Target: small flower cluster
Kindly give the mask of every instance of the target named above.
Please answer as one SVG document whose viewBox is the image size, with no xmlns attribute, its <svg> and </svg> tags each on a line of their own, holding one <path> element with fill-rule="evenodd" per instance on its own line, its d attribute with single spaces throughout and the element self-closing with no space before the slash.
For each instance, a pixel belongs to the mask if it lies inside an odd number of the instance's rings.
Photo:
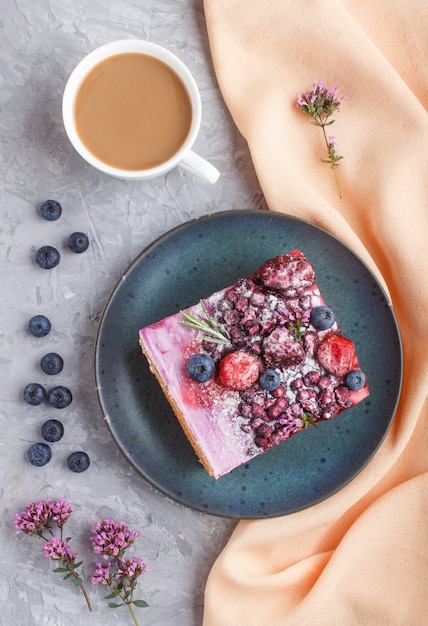
<svg viewBox="0 0 428 626">
<path fill-rule="evenodd" d="M 139 531 L 132 530 L 124 523 L 106 519 L 95 525 L 91 531 L 90 540 L 94 553 L 102 556 L 104 564 L 98 562 L 91 579 L 92 584 L 101 584 L 109 587 L 111 592 L 105 599 L 118 600 L 122 602 L 109 602 L 107 606 L 114 608 L 127 605 L 135 625 L 139 626 L 132 606 L 144 608 L 149 605 L 143 600 L 134 600 L 133 597 L 138 579 L 148 568 L 144 561 L 138 557 L 124 558 L 125 552 L 134 542 L 139 535 Z M 90 601 L 77 570 L 83 561 L 76 562 L 77 554 L 72 551 L 69 545 L 71 537 L 63 538 L 63 528 L 74 511 L 68 501 L 62 498 L 56 501 L 49 499 L 44 501 L 30 502 L 22 512 L 15 514 L 15 527 L 18 533 L 22 532 L 30 536 L 37 536 L 45 541 L 42 547 L 43 555 L 61 565 L 52 571 L 65 574 L 64 579 L 71 579 L 74 584 L 80 588 L 86 600 L 89 610 L 93 611 Z M 58 529 L 60 534 L 54 534 Z"/>
<path fill-rule="evenodd" d="M 312 118 L 312 123 L 316 126 L 321 127 L 326 145 L 328 155 L 328 159 L 322 159 L 323 162 L 329 163 L 334 172 L 339 195 L 342 198 L 337 175 L 338 162 L 344 158 L 336 153 L 337 146 L 335 136 L 328 136 L 324 127 L 332 125 L 335 120 L 329 119 L 335 111 L 339 111 L 341 104 L 345 101 L 345 97 L 339 97 L 337 87 L 332 89 L 325 88 L 322 79 L 313 85 L 312 90 L 302 94 L 297 94 L 297 100 L 296 104 L 297 108 Z"/>
<path fill-rule="evenodd" d="M 101 556 L 107 563 L 98 562 L 91 579 L 93 584 L 102 584 L 109 588 L 111 593 L 104 597 L 110 601 L 107 606 L 114 608 L 127 605 L 136 626 L 137 622 L 133 609 L 133 605 L 142 608 L 149 606 L 144 600 L 134 600 L 133 596 L 137 583 L 138 578 L 148 569 L 143 560 L 138 557 L 124 558 L 125 551 L 131 546 L 139 535 L 138 531 L 129 529 L 129 527 L 121 522 L 117 523 L 110 519 L 105 519 L 93 527 L 90 539 L 93 551 Z M 117 604 L 117 600 L 122 601 Z"/>
<path fill-rule="evenodd" d="M 71 538 L 63 539 L 63 528 L 74 511 L 71 507 L 71 504 L 61 497 L 57 502 L 49 499 L 45 501 L 30 502 L 24 511 L 15 514 L 15 527 L 18 532 L 23 532 L 30 536 L 38 536 L 46 542 L 42 545 L 43 556 L 61 564 L 53 572 L 64 574 L 64 580 L 71 578 L 72 582 L 81 589 L 87 603 L 89 610 L 93 610 L 82 580 L 77 571 L 82 561 L 76 563 L 77 553 L 73 553 L 68 544 Z M 54 532 L 56 526 L 59 531 L 59 538 Z"/>
</svg>

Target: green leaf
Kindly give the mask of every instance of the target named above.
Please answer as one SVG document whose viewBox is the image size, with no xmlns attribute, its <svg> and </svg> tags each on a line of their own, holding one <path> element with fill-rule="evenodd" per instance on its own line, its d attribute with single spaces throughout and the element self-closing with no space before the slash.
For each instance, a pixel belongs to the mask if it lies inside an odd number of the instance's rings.
<svg viewBox="0 0 428 626">
<path fill-rule="evenodd" d="M 52 571 L 55 573 L 61 573 L 68 572 L 68 569 L 64 567 L 59 567 L 55 569 Z"/>
<path fill-rule="evenodd" d="M 110 608 L 118 608 L 124 605 L 122 602 L 122 604 L 118 604 L 111 602 L 109 602 L 108 605 Z"/>
<path fill-rule="evenodd" d="M 302 427 L 307 428 L 311 426 L 318 428 L 318 425 L 315 420 L 312 414 L 308 412 L 304 412 L 301 418 L 302 422 Z"/>
<path fill-rule="evenodd" d="M 143 600 L 136 600 L 132 602 L 134 605 L 141 608 L 145 608 L 149 606 L 148 603 Z"/>
<path fill-rule="evenodd" d="M 75 578 L 74 577 L 73 582 L 75 585 L 80 587 L 83 583 L 83 580 L 80 578 Z"/>
<path fill-rule="evenodd" d="M 112 594 L 109 594 L 105 596 L 104 595 L 104 599 L 106 599 L 106 600 L 115 598 L 118 595 L 114 593 L 110 593 Z"/>
<path fill-rule="evenodd" d="M 63 579 L 64 580 L 66 580 L 72 576 L 72 573 L 70 572 L 64 576 Z"/>
<path fill-rule="evenodd" d="M 209 342 L 226 345 L 230 344 L 230 339 L 226 331 L 222 330 L 210 317 L 204 305 L 202 300 L 199 301 L 204 314 L 205 319 L 199 318 L 185 311 L 180 311 L 180 312 L 184 319 L 180 324 L 198 331 L 205 333 L 202 338 Z"/>
<path fill-rule="evenodd" d="M 305 334 L 306 333 L 306 329 L 304 325 L 302 323 L 300 319 L 297 319 L 287 324 L 287 328 L 296 340 L 300 340 Z"/>
</svg>

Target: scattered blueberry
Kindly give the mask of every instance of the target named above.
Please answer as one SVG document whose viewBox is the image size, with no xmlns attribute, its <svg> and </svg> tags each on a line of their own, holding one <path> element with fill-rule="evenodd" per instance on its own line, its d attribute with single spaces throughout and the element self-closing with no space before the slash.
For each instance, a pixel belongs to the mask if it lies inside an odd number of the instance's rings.
<svg viewBox="0 0 428 626">
<path fill-rule="evenodd" d="M 35 259 L 37 264 L 44 269 L 52 269 L 58 265 L 60 261 L 60 254 L 56 248 L 47 245 L 42 247 L 37 250 Z"/>
<path fill-rule="evenodd" d="M 313 327 L 319 330 L 326 330 L 332 327 L 335 321 L 335 316 L 332 310 L 328 306 L 322 305 L 313 308 L 310 315 L 310 321 Z"/>
<path fill-rule="evenodd" d="M 69 236 L 67 244 L 71 251 L 77 253 L 81 253 L 87 250 L 89 245 L 89 241 L 88 237 L 85 233 L 79 232 L 74 232 Z"/>
<path fill-rule="evenodd" d="M 205 382 L 210 379 L 213 375 L 215 370 L 215 365 L 214 361 L 210 355 L 202 353 L 191 356 L 188 361 L 186 367 L 188 373 L 190 377 L 194 380 L 198 382 Z"/>
<path fill-rule="evenodd" d="M 28 457 L 31 464 L 35 466 L 42 466 L 46 464 L 50 461 L 51 457 L 51 449 L 47 444 L 43 443 L 35 443 L 28 449 Z"/>
<path fill-rule="evenodd" d="M 366 377 L 364 373 L 360 370 L 352 370 L 345 376 L 345 385 L 352 391 L 356 391 L 361 389 L 365 386 L 366 382 Z"/>
<path fill-rule="evenodd" d="M 49 320 L 46 316 L 42 315 L 36 315 L 31 318 L 28 325 L 29 331 L 33 336 L 38 337 L 43 337 L 50 333 L 51 328 L 51 324 Z"/>
<path fill-rule="evenodd" d="M 49 221 L 55 221 L 61 216 L 62 210 L 61 204 L 54 200 L 51 199 L 44 201 L 40 208 L 40 213 L 43 218 Z"/>
<path fill-rule="evenodd" d="M 85 471 L 89 466 L 90 462 L 89 456 L 85 452 L 81 451 L 77 451 L 70 454 L 67 460 L 67 465 L 70 470 L 76 473 L 80 473 Z"/>
<path fill-rule="evenodd" d="M 36 383 L 29 383 L 25 388 L 23 393 L 23 397 L 25 401 L 32 406 L 37 406 L 41 404 L 45 401 L 46 397 L 46 391 L 44 387 L 40 384 Z"/>
<path fill-rule="evenodd" d="M 268 391 L 272 391 L 278 388 L 281 382 L 280 376 L 279 372 L 273 369 L 268 369 L 263 371 L 259 379 L 260 384 L 262 388 Z"/>
<path fill-rule="evenodd" d="M 54 375 L 58 374 L 62 371 L 64 363 L 63 359 L 59 354 L 55 353 L 49 353 L 42 357 L 40 364 L 41 368 L 43 372 L 49 375 Z"/>
<path fill-rule="evenodd" d="M 49 393 L 48 399 L 50 404 L 55 408 L 61 409 L 66 407 L 70 405 L 72 401 L 72 395 L 70 389 L 64 386 L 55 386 Z"/>
<path fill-rule="evenodd" d="M 48 419 L 42 426 L 41 432 L 44 439 L 49 442 L 56 442 L 60 440 L 63 436 L 64 432 L 64 428 L 62 423 L 58 420 L 54 419 Z"/>
</svg>

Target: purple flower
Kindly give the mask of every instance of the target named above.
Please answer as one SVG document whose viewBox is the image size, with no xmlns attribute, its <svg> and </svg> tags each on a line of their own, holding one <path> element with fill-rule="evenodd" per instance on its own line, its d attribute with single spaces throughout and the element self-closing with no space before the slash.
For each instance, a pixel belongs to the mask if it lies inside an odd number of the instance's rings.
<svg viewBox="0 0 428 626">
<path fill-rule="evenodd" d="M 52 520 L 57 523 L 57 524 L 61 529 L 68 520 L 74 511 L 71 507 L 71 504 L 63 498 L 61 498 L 57 501 L 52 502 L 50 506 L 51 510 Z"/>
<path fill-rule="evenodd" d="M 65 540 L 60 539 L 54 535 L 51 540 L 43 545 L 42 548 L 45 557 L 53 560 L 66 561 L 71 563 L 76 559 L 77 554 L 73 553 L 67 544 Z"/>
<path fill-rule="evenodd" d="M 297 94 L 296 107 L 313 117 L 315 116 L 328 118 L 334 111 L 339 110 L 341 104 L 345 101 L 345 97 L 339 97 L 337 87 L 328 89 L 324 87 L 323 81 L 319 80 L 318 82 L 313 84 L 312 90 L 301 94 Z"/>
<path fill-rule="evenodd" d="M 95 525 L 92 530 L 93 534 L 90 539 L 94 553 L 102 554 L 104 559 L 111 557 L 118 557 L 132 544 L 139 535 L 139 531 L 132 530 L 125 524 L 121 522 L 116 523 L 111 519 L 106 519 Z"/>
<path fill-rule="evenodd" d="M 109 562 L 103 566 L 100 562 L 96 562 L 97 568 L 93 572 L 91 579 L 92 584 L 97 584 L 110 585 L 113 579 L 113 574 L 111 573 L 111 569 L 113 566 L 113 562 Z"/>
<path fill-rule="evenodd" d="M 43 530 L 49 526 L 51 515 L 51 506 L 49 498 L 47 501 L 30 502 L 24 511 L 15 514 L 15 520 L 14 525 L 18 532 L 23 532 L 29 535 L 33 535 L 40 534 Z"/>
<path fill-rule="evenodd" d="M 89 537 L 94 553 L 102 555 L 107 562 L 103 564 L 97 562 L 90 581 L 94 584 L 101 584 L 110 588 L 111 593 L 106 596 L 106 600 L 115 600 L 108 603 L 109 607 L 114 608 L 127 605 L 135 624 L 138 624 L 133 610 L 133 606 L 144 608 L 148 606 L 146 601 L 133 599 L 133 595 L 137 585 L 137 578 L 148 569 L 144 561 L 138 557 L 123 558 L 125 551 L 135 540 L 140 535 L 139 531 L 132 530 L 122 522 L 117 523 L 110 519 L 106 519 L 96 524 L 92 530 L 93 534 Z"/>
<path fill-rule="evenodd" d="M 141 575 L 147 570 L 147 566 L 141 558 L 137 557 L 132 557 L 126 560 L 122 558 L 118 559 L 118 565 L 119 569 L 115 576 L 122 576 L 127 577 L 131 579 L 136 578 Z"/>
<path fill-rule="evenodd" d="M 338 88 L 325 88 L 323 81 L 319 80 L 318 82 L 313 84 L 312 90 L 305 93 L 297 94 L 296 107 L 304 113 L 310 116 L 314 125 L 321 127 L 323 134 L 327 150 L 328 158 L 321 161 L 331 164 L 329 165 L 334 171 L 337 188 L 341 198 L 341 193 L 337 173 L 338 163 L 343 157 L 336 154 L 336 142 L 335 138 L 331 136 L 327 138 L 325 127 L 334 123 L 334 120 L 329 119 L 335 111 L 339 111 L 341 104 L 345 101 L 345 97 L 339 97 Z"/>
<path fill-rule="evenodd" d="M 24 532 L 30 535 L 41 534 L 42 530 L 51 528 L 51 522 L 55 522 L 61 529 L 71 515 L 73 511 L 69 502 L 62 498 L 57 501 L 53 501 L 48 498 L 46 501 L 31 502 L 27 505 L 26 509 L 19 514 L 15 513 L 15 527 L 18 532 Z"/>
<path fill-rule="evenodd" d="M 31 536 L 37 536 L 45 540 L 41 550 L 45 557 L 61 563 L 61 567 L 56 568 L 53 572 L 65 573 L 64 580 L 70 577 L 83 593 L 89 610 L 92 611 L 90 600 L 84 587 L 82 580 L 77 573 L 77 569 L 81 563 L 74 563 L 78 553 L 73 553 L 66 540 L 63 540 L 63 528 L 73 512 L 71 504 L 63 498 L 53 502 L 49 497 L 46 501 L 30 502 L 23 512 L 15 514 L 14 525 L 18 532 L 23 532 Z M 53 525 L 57 526 L 60 532 L 60 538 L 53 534 Z"/>
</svg>

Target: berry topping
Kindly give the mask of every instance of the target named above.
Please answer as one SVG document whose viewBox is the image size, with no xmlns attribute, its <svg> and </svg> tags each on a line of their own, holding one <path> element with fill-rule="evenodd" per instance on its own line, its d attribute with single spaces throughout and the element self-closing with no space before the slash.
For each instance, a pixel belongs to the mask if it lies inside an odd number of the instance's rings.
<svg viewBox="0 0 428 626">
<path fill-rule="evenodd" d="M 346 387 L 352 391 L 356 391 L 361 389 L 365 387 L 366 381 L 366 375 L 360 370 L 352 370 L 346 375 L 345 382 Z"/>
<path fill-rule="evenodd" d="M 192 379 L 200 383 L 205 382 L 210 379 L 213 375 L 215 370 L 215 365 L 214 361 L 210 355 L 203 353 L 199 353 L 201 354 L 196 354 L 191 357 L 190 358 L 187 363 L 186 368 L 189 375 Z"/>
<path fill-rule="evenodd" d="M 70 235 L 68 239 L 67 244 L 71 251 L 78 253 L 82 253 L 87 250 L 89 245 L 89 241 L 88 237 L 85 233 L 79 232 L 75 232 Z"/>
<path fill-rule="evenodd" d="M 70 454 L 67 460 L 67 467 L 72 471 L 76 473 L 80 473 L 85 471 L 89 467 L 90 463 L 89 456 L 85 452 L 81 451 L 77 451 Z"/>
<path fill-rule="evenodd" d="M 59 354 L 55 353 L 49 353 L 42 357 L 40 364 L 41 368 L 45 374 L 54 375 L 58 374 L 62 371 L 64 362 L 62 358 Z"/>
<path fill-rule="evenodd" d="M 50 333 L 51 328 L 51 324 L 49 320 L 46 316 L 42 315 L 37 315 L 32 317 L 29 321 L 28 326 L 29 331 L 33 336 L 38 337 L 43 337 Z"/>
<path fill-rule="evenodd" d="M 255 443 L 260 447 L 266 450 L 271 446 L 270 439 L 273 433 L 273 428 L 266 424 L 262 424 L 256 429 L 255 436 Z"/>
<path fill-rule="evenodd" d="M 345 376 L 351 369 L 355 353 L 355 346 L 351 340 L 343 336 L 335 334 L 329 334 L 322 342 L 319 347 L 317 353 L 317 357 L 320 364 L 330 373 L 340 377 Z"/>
<path fill-rule="evenodd" d="M 267 364 L 273 367 L 286 367 L 299 364 L 305 357 L 305 353 L 300 341 L 294 338 L 287 328 L 282 327 L 276 329 L 264 339 L 262 345 L 265 359 Z"/>
<path fill-rule="evenodd" d="M 335 321 L 335 316 L 332 310 L 328 306 L 322 305 L 313 308 L 310 315 L 310 321 L 313 327 L 318 330 L 326 330 L 332 327 Z"/>
<path fill-rule="evenodd" d="M 48 419 L 42 426 L 41 432 L 44 439 L 49 442 L 55 442 L 59 441 L 62 437 L 64 433 L 64 428 L 61 422 L 55 419 Z"/>
<path fill-rule="evenodd" d="M 61 216 L 62 210 L 61 204 L 55 200 L 49 199 L 44 202 L 40 207 L 40 213 L 43 218 L 49 221 L 55 221 Z"/>
<path fill-rule="evenodd" d="M 338 387 L 335 390 L 335 398 L 338 404 L 343 407 L 348 407 L 352 405 L 352 402 L 350 398 L 350 391 L 348 387 L 343 385 Z"/>
<path fill-rule="evenodd" d="M 262 388 L 268 391 L 272 391 L 276 389 L 280 386 L 281 380 L 279 372 L 273 369 L 266 369 L 260 376 L 259 382 Z"/>
<path fill-rule="evenodd" d="M 310 331 L 305 333 L 302 339 L 305 352 L 309 357 L 313 357 L 316 351 L 318 344 L 318 338 L 316 333 Z"/>
<path fill-rule="evenodd" d="M 299 254 L 289 254 L 276 257 L 268 261 L 255 272 L 254 279 L 257 283 L 259 281 L 269 290 L 279 292 L 289 298 L 297 297 L 313 284 L 315 280 L 315 272 L 313 267 L 304 257 Z"/>
<path fill-rule="evenodd" d="M 35 443 L 28 449 L 28 458 L 31 464 L 39 467 L 45 465 L 50 461 L 52 453 L 50 448 L 47 444 L 43 443 Z"/>
<path fill-rule="evenodd" d="M 261 362 L 259 358 L 254 355 L 243 350 L 238 350 L 228 354 L 220 361 L 218 379 L 221 385 L 227 388 L 237 390 L 243 390 L 247 389 L 257 381 L 260 374 Z"/>
<path fill-rule="evenodd" d="M 29 383 L 25 388 L 23 393 L 23 397 L 25 401 L 32 406 L 37 406 L 41 404 L 45 401 L 46 397 L 46 391 L 44 387 L 40 384 L 36 383 Z"/>
<path fill-rule="evenodd" d="M 57 249 L 51 246 L 47 245 L 42 247 L 37 250 L 35 258 L 37 264 L 43 269 L 52 269 L 58 265 L 60 261 L 60 254 Z"/>
<path fill-rule="evenodd" d="M 64 386 L 55 386 L 49 393 L 48 399 L 51 405 L 55 408 L 61 409 L 66 407 L 70 405 L 72 401 L 72 395 L 70 389 Z"/>
</svg>

